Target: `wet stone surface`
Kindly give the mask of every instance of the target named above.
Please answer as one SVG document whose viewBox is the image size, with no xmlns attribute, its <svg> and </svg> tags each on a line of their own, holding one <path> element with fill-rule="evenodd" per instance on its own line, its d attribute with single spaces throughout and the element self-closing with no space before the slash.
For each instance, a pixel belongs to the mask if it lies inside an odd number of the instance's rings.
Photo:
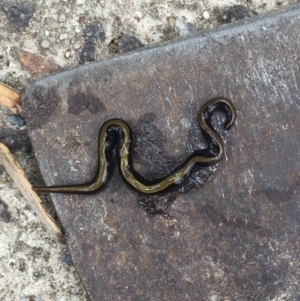
<svg viewBox="0 0 300 301">
<path fill-rule="evenodd" d="M 224 10 L 219 16 L 218 20 L 222 22 L 228 23 L 243 19 L 252 16 L 250 15 L 256 12 L 251 12 L 248 8 L 242 5 L 234 5 L 236 6 L 232 6 Z"/>
<path fill-rule="evenodd" d="M 1 9 L 5 14 L 12 27 L 19 32 L 25 30 L 28 25 L 29 20 L 33 15 L 36 9 L 35 5 L 31 5 L 27 4 L 28 5 L 20 4 L 1 4 Z"/>
<path fill-rule="evenodd" d="M 297 9 L 281 15 L 252 21 L 243 25 L 228 28 L 161 47 L 138 52 L 68 71 L 40 80 L 29 88 L 23 98 L 26 119 L 35 152 L 46 183 L 50 185 L 79 184 L 91 180 L 96 172 L 98 131 L 105 121 L 112 118 L 122 118 L 131 125 L 134 133 L 134 166 L 144 176 L 150 178 L 165 175 L 194 149 L 204 147 L 197 123 L 198 111 L 204 103 L 215 96 L 225 96 L 232 100 L 238 111 L 238 123 L 227 133 L 221 130 L 222 116 L 216 117 L 216 128 L 225 141 L 226 157 L 219 163 L 211 167 L 194 169 L 187 184 L 161 196 L 152 196 L 150 201 L 125 185 L 117 170 L 103 189 L 92 195 L 52 195 L 56 210 L 65 231 L 73 261 L 92 300 L 274 300 L 286 295 L 292 300 L 299 299 L 300 253 L 299 237 L 300 153 L 299 137 L 300 133 L 299 106 L 300 67 L 298 61 L 300 15 Z M 153 205 L 164 207 L 163 214 L 150 218 L 144 209 Z M 69 95 L 79 95 L 83 99 L 76 110 L 77 101 Z"/>
<path fill-rule="evenodd" d="M 94 61 L 95 57 L 95 52 L 96 48 L 95 46 L 95 42 L 91 41 L 88 41 L 84 46 L 82 50 L 79 54 L 80 61 L 81 63 Z"/>
<path fill-rule="evenodd" d="M 95 22 L 97 23 L 89 25 L 85 28 L 84 33 L 84 37 L 86 42 L 91 41 L 96 42 L 99 40 L 103 42 L 105 41 L 105 32 L 103 27 L 101 23 L 99 22 Z"/>
<path fill-rule="evenodd" d="M 14 114 L 10 116 L 9 117 L 9 122 L 13 125 L 21 126 L 25 125 L 25 121 L 23 117 L 18 114 Z"/>
<path fill-rule="evenodd" d="M 106 37 L 105 36 L 105 32 L 101 23 L 99 22 L 95 22 L 97 23 L 89 25 L 85 28 L 84 33 L 84 38 L 86 42 L 82 50 L 79 54 L 80 61 L 81 63 L 94 61 L 95 57 L 95 53 L 98 41 L 104 42 Z"/>
<path fill-rule="evenodd" d="M 6 145 L 11 151 L 16 152 L 14 151 L 30 152 L 32 149 L 31 143 L 30 139 L 26 130 L 15 131 L 13 130 L 8 130 L 4 131 L 0 131 L 0 141 Z"/>
<path fill-rule="evenodd" d="M 123 36 L 119 39 L 117 47 L 117 53 L 124 53 L 132 51 L 142 47 L 144 47 L 144 46 L 139 39 L 133 36 L 125 36 L 127 35 Z"/>
</svg>

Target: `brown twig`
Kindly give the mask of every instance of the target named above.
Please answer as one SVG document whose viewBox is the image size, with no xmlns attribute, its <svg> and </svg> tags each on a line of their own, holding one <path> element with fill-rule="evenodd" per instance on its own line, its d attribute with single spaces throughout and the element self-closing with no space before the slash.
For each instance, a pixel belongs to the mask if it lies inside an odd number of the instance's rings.
<svg viewBox="0 0 300 301">
<path fill-rule="evenodd" d="M 42 202 L 38 195 L 31 189 L 31 185 L 27 179 L 22 168 L 14 156 L 10 151 L 4 144 L 0 142 L 0 164 L 4 166 L 6 170 L 32 209 L 36 214 L 47 230 L 57 239 L 61 242 L 63 242 L 63 236 L 62 232 L 55 222 L 53 218 L 47 213 L 42 204 Z"/>
<path fill-rule="evenodd" d="M 2 105 L 8 108 L 15 113 L 18 113 L 18 108 L 16 107 L 16 103 L 19 105 L 21 105 L 21 101 L 19 92 L 16 90 L 0 82 L 0 105 Z"/>
</svg>

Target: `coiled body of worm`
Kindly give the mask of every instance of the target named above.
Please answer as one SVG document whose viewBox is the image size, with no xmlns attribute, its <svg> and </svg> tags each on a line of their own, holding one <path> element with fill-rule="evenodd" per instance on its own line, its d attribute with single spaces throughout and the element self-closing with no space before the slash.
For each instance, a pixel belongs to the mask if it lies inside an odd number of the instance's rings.
<svg viewBox="0 0 300 301">
<path fill-rule="evenodd" d="M 88 184 L 79 185 L 59 186 L 31 187 L 33 190 L 41 192 L 64 193 L 81 193 L 95 191 L 102 187 L 106 181 L 115 156 L 117 156 L 118 164 L 120 172 L 123 178 L 131 187 L 144 194 L 154 194 L 164 190 L 168 187 L 174 184 L 180 184 L 190 173 L 194 165 L 198 163 L 206 164 L 212 164 L 221 160 L 224 154 L 224 144 L 222 138 L 216 133 L 211 124 L 211 119 L 214 112 L 220 111 L 224 113 L 226 118 L 224 126 L 227 131 L 233 125 L 236 118 L 236 111 L 234 106 L 230 100 L 220 97 L 212 99 L 203 105 L 199 114 L 199 123 L 203 136 L 207 143 L 207 148 L 193 152 L 186 160 L 169 175 L 162 179 L 150 181 L 146 180 L 133 169 L 131 154 L 132 137 L 130 128 L 125 121 L 118 119 L 111 119 L 104 123 L 100 130 L 99 136 L 98 157 L 98 171 L 97 176 L 94 181 Z"/>
</svg>

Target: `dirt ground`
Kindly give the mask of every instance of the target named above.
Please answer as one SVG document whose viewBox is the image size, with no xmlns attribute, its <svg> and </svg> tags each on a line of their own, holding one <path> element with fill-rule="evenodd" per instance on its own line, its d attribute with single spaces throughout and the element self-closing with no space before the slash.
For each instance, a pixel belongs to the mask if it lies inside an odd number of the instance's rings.
<svg viewBox="0 0 300 301">
<path fill-rule="evenodd" d="M 298 2 L 294 0 L 244 0 L 240 1 L 230 0 L 181 0 L 177 1 L 163 0 L 147 0 L 141 1 L 119 0 L 42 0 L 16 1 L 0 0 L 0 81 L 17 89 L 21 92 L 25 90 L 27 86 L 38 78 L 61 69 L 68 69 L 78 65 L 106 59 L 140 47 L 147 47 L 173 40 L 181 36 L 196 34 L 225 25 L 230 22 L 283 9 Z M 74 267 L 66 246 L 58 243 L 46 232 L 9 177 L 4 168 L 0 166 L 0 300 L 40 301 L 57 300 L 83 301 L 88 299 Z M 33 151 L 29 151 L 27 135 L 20 140 L 23 145 L 16 147 L 15 154 L 23 167 L 30 181 L 39 182 L 39 174 Z M 0 140 L 19 136 L 27 127 L 11 117 L 12 112 L 4 108 L 0 108 Z M 45 200 L 50 213 L 54 214 L 49 200 Z"/>
</svg>

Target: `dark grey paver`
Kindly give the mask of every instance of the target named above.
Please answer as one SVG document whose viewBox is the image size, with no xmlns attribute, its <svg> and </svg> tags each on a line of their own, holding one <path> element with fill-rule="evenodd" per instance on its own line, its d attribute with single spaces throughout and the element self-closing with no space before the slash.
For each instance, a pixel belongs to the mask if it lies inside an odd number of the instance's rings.
<svg viewBox="0 0 300 301">
<path fill-rule="evenodd" d="M 252 23 L 221 29 L 206 37 L 199 36 L 154 49 L 142 51 L 60 73 L 38 81 L 29 88 L 23 98 L 29 130 L 43 176 L 48 185 L 82 183 L 92 178 L 96 169 L 98 131 L 103 122 L 111 118 L 123 118 L 132 125 L 137 139 L 143 139 L 134 157 L 136 169 L 150 177 L 162 174 L 175 165 L 192 148 L 200 144 L 196 124 L 198 111 L 204 102 L 215 96 L 226 96 L 234 102 L 238 111 L 238 122 L 226 135 L 226 158 L 214 168 L 209 168 L 199 171 L 201 187 L 192 189 L 185 194 L 179 192 L 168 211 L 173 218 L 168 220 L 159 215 L 151 219 L 135 205 L 139 195 L 125 185 L 116 171 L 106 188 L 94 195 L 53 195 L 53 200 L 59 217 L 67 235 L 70 251 L 81 278 L 92 300 L 270 300 L 281 297 L 291 301 L 299 299 L 300 253 L 299 239 L 300 147 L 299 89 L 300 9 L 295 9 L 281 14 L 251 21 Z M 210 179 L 205 182 L 205 173 Z"/>
</svg>

